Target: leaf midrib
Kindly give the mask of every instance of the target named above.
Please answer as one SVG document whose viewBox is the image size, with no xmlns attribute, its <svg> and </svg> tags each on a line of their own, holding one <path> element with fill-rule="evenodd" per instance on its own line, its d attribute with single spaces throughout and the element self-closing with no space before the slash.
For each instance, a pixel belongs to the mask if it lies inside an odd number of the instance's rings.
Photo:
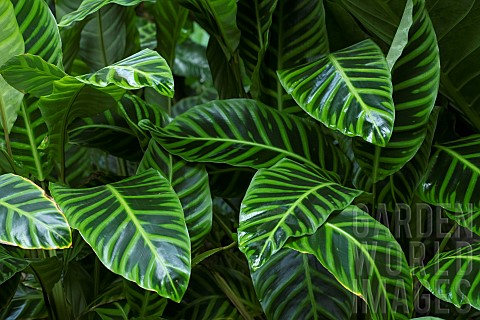
<svg viewBox="0 0 480 320">
<path fill-rule="evenodd" d="M 121 194 L 117 191 L 114 186 L 106 184 L 106 189 L 111 192 L 113 196 L 117 199 L 119 203 L 122 207 L 127 215 L 133 223 L 135 225 L 136 229 L 140 234 L 144 240 L 153 255 L 154 255 L 155 259 L 161 266 L 164 270 L 167 277 L 176 296 L 179 296 L 174 282 L 172 279 L 168 269 L 164 262 L 164 260 L 158 253 L 155 246 L 151 241 L 148 235 L 143 228 L 140 222 L 136 217 L 134 212 L 130 206 L 124 199 Z"/>
</svg>

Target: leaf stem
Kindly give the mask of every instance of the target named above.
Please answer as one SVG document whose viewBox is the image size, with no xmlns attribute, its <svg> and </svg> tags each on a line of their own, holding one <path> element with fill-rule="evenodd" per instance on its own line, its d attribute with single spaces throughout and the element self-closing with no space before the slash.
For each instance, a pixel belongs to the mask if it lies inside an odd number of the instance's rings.
<svg viewBox="0 0 480 320">
<path fill-rule="evenodd" d="M 13 159 L 13 155 L 9 138 L 9 132 L 8 132 L 5 109 L 5 106 L 3 102 L 3 99 L 0 99 L 0 112 L 1 118 L 4 134 L 5 141 L 7 152 L 11 159 Z"/>
<path fill-rule="evenodd" d="M 248 311 L 244 305 L 241 301 L 236 295 L 227 282 L 218 272 L 214 271 L 212 273 L 217 283 L 221 289 L 232 303 L 233 303 L 244 319 L 248 320 L 252 320 L 254 319 L 250 316 Z"/>
<path fill-rule="evenodd" d="M 192 260 L 191 267 L 192 269 L 197 265 L 203 261 L 216 253 L 233 248 L 236 244 L 236 242 L 235 241 L 230 244 L 226 246 L 212 249 L 204 252 L 198 255 L 194 258 Z"/>
</svg>

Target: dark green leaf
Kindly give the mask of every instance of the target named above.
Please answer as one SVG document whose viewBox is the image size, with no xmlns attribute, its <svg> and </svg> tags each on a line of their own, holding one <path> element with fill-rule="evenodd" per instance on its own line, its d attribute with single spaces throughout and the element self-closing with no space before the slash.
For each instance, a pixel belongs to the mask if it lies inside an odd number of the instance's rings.
<svg viewBox="0 0 480 320">
<path fill-rule="evenodd" d="M 30 263 L 28 260 L 18 256 L 8 251 L 4 247 L 0 246 L 0 285 L 4 283 L 11 278 L 17 273 L 24 270 Z M 0 307 L 1 310 L 1 304 Z"/>
</svg>

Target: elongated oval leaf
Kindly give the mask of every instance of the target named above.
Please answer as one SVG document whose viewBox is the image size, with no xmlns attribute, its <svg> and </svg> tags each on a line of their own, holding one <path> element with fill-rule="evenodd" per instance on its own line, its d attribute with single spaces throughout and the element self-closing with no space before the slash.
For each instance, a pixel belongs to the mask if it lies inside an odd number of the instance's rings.
<svg viewBox="0 0 480 320">
<path fill-rule="evenodd" d="M 2 31 L 0 35 L 0 50 L 2 53 L 0 56 L 0 67 L 11 58 L 16 55 L 24 53 L 24 42 L 15 17 L 14 9 L 10 1 L 2 1 L 0 4 L 0 24 L 2 27 Z M 0 108 L 3 120 L 4 121 L 0 121 L 0 126 L 2 129 L 5 125 L 8 132 L 9 132 L 17 117 L 17 115 L 23 95 L 6 82 L 2 74 L 0 77 Z"/>
<path fill-rule="evenodd" d="M 393 132 L 389 142 L 384 148 L 365 143 L 359 139 L 354 141 L 353 148 L 355 156 L 365 176 L 369 177 L 372 184 L 398 171 L 410 160 L 414 157 L 425 139 L 429 117 L 434 106 L 438 91 L 440 66 L 437 42 L 434 30 L 423 1 L 415 1 L 413 9 L 413 23 L 409 31 L 409 40 L 400 57 L 395 63 L 392 76 L 393 86 L 393 98 L 395 105 L 395 119 Z M 363 187 L 356 183 L 357 188 Z"/>
<path fill-rule="evenodd" d="M 451 303 L 460 308 L 464 304 L 469 304 L 480 310 L 480 297 L 478 294 L 478 287 L 480 282 L 478 270 L 480 269 L 480 244 L 476 244 L 470 245 L 451 251 L 438 254 L 424 267 L 418 270 L 415 274 L 421 283 L 438 298 Z"/>
<path fill-rule="evenodd" d="M 62 68 L 62 45 L 60 35 L 55 18 L 49 8 L 47 3 L 42 0 L 11 0 L 15 8 L 16 17 L 25 42 L 25 52 L 41 56 L 44 60 L 57 66 Z"/>
<path fill-rule="evenodd" d="M 79 77 L 77 79 L 96 86 L 103 87 L 113 84 L 124 89 L 131 90 L 147 87 L 151 87 L 161 94 L 172 98 L 174 93 L 173 88 L 173 77 L 170 69 L 166 61 L 156 52 L 149 49 L 145 49 L 137 53 L 120 61 L 106 67 L 94 73 Z"/>
<path fill-rule="evenodd" d="M 287 157 L 299 162 L 321 167 L 337 172 L 345 172 L 344 162 L 337 149 L 327 142 L 321 131 L 315 123 L 279 112 L 256 101 L 245 99 L 231 99 L 214 101 L 191 109 L 177 117 L 164 128 L 156 127 L 145 121 L 140 122 L 141 127 L 150 131 L 155 139 L 171 153 L 179 155 L 188 161 L 218 162 L 241 166 L 250 166 L 256 168 L 268 167 L 276 163 L 282 158 Z"/>
<path fill-rule="evenodd" d="M 412 25 L 413 21 L 413 0 L 407 0 L 403 14 L 394 38 L 393 37 L 392 43 L 386 57 L 387 62 L 390 72 L 394 66 L 396 61 L 400 58 L 405 47 L 408 43 L 409 30 Z"/>
<path fill-rule="evenodd" d="M 349 320 L 353 311 L 353 294 L 347 291 L 316 259 L 313 255 L 301 253 L 288 248 L 283 248 L 256 271 L 252 273 L 252 279 L 259 299 L 268 319 L 314 319 Z"/>
<path fill-rule="evenodd" d="M 116 183 L 88 189 L 72 189 L 55 184 L 50 184 L 50 189 L 57 202 L 64 211 L 73 228 L 78 229 L 83 238 L 93 249 L 103 264 L 111 270 L 136 283 L 143 288 L 155 291 L 162 296 L 176 301 L 180 301 L 186 289 L 190 273 L 190 242 L 181 206 L 177 196 L 166 179 L 153 169 L 139 175 L 128 178 Z"/>
<path fill-rule="evenodd" d="M 409 267 L 401 247 L 387 228 L 366 213 L 356 207 L 352 206 L 333 216 L 319 228 L 315 234 L 302 237 L 291 242 L 288 246 L 299 251 L 314 254 L 325 268 L 347 289 L 364 299 L 368 305 L 372 319 L 409 319 L 408 315 L 413 306 L 413 297 L 412 278 Z"/>
<path fill-rule="evenodd" d="M 330 54 L 314 62 L 287 70 L 278 71 L 279 78 L 284 88 L 307 113 L 327 126 L 337 130 L 349 136 L 358 136 L 376 145 L 385 146 L 388 142 L 392 133 L 395 114 L 392 97 L 392 86 L 390 73 L 384 56 L 380 48 L 372 40 L 365 40 L 350 47 Z"/>
<path fill-rule="evenodd" d="M 335 177 L 326 172 L 305 166 L 288 159 L 284 159 L 272 167 L 259 170 L 254 177 L 243 200 L 240 213 L 238 233 L 240 250 L 245 253 L 251 268 L 255 270 L 268 261 L 270 257 L 280 250 L 289 238 L 312 234 L 318 229 L 333 211 L 344 209 L 362 192 L 344 187 L 337 182 Z"/>
<path fill-rule="evenodd" d="M 70 228 L 63 214 L 52 200 L 46 196 L 45 192 L 28 179 L 12 174 L 0 175 L 0 243 L 12 245 L 27 249 L 52 249 L 69 247 L 72 241 Z"/>
<path fill-rule="evenodd" d="M 426 173 L 421 182 L 419 189 L 419 194 L 423 200 L 429 203 L 441 206 L 446 209 L 451 211 L 468 212 L 480 211 L 480 155 L 478 152 L 480 145 L 480 135 L 473 135 L 462 139 L 435 146 L 437 150 L 431 159 Z"/>
<path fill-rule="evenodd" d="M 212 225 L 212 202 L 208 180 L 208 176 L 207 172 L 202 164 L 189 163 L 178 157 L 172 155 L 167 152 L 155 141 L 151 139 L 146 152 L 142 160 L 139 165 L 138 172 L 143 172 L 151 168 L 158 170 L 170 183 L 177 194 L 181 202 L 193 249 L 202 244 L 201 240 L 210 232 Z"/>
</svg>

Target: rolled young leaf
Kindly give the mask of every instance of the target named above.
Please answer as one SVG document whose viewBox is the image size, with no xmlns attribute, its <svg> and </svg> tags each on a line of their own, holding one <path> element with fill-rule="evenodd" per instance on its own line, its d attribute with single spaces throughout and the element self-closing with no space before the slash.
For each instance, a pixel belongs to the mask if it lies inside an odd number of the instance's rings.
<svg viewBox="0 0 480 320">
<path fill-rule="evenodd" d="M 376 145 L 385 146 L 388 142 L 392 133 L 395 114 L 393 103 L 391 76 L 384 56 L 380 48 L 371 40 L 365 40 L 347 48 L 327 55 L 314 62 L 289 69 L 277 71 L 279 78 L 284 88 L 307 113 L 330 128 L 338 130 L 348 136 L 358 136 L 367 141 Z"/>
<path fill-rule="evenodd" d="M 280 250 L 289 238 L 312 234 L 319 228 L 333 211 L 344 209 L 362 192 L 344 187 L 337 182 L 337 178 L 325 171 L 302 165 L 286 158 L 270 168 L 260 169 L 255 175 L 242 202 L 240 213 L 238 233 L 239 241 L 239 248 L 246 256 L 252 270 L 256 270 L 268 261 L 270 257 Z"/>
<path fill-rule="evenodd" d="M 0 176 L 0 243 L 16 246 L 26 249 L 58 249 L 70 247 L 72 241 L 70 228 L 65 217 L 52 200 L 47 196 L 43 190 L 28 179 L 12 174 L 5 174 Z"/>
<path fill-rule="evenodd" d="M 407 319 L 413 307 L 413 293 L 412 278 L 408 264 L 402 249 L 388 229 L 369 215 L 356 207 L 351 206 L 338 214 L 332 216 L 319 228 L 315 234 L 292 240 L 287 246 L 301 252 L 310 253 L 316 256 L 320 262 L 343 286 L 363 299 L 368 305 L 372 319 L 376 320 L 385 319 L 392 320 Z"/>
<path fill-rule="evenodd" d="M 167 180 L 159 173 L 153 169 L 115 183 L 88 189 L 72 189 L 56 184 L 50 184 L 50 189 L 59 206 L 64 210 L 72 227 L 78 229 L 83 238 L 93 249 L 101 261 L 107 268 L 146 289 L 155 291 L 160 295 L 179 302 L 186 290 L 190 275 L 190 242 L 180 202 L 177 196 Z"/>
</svg>

